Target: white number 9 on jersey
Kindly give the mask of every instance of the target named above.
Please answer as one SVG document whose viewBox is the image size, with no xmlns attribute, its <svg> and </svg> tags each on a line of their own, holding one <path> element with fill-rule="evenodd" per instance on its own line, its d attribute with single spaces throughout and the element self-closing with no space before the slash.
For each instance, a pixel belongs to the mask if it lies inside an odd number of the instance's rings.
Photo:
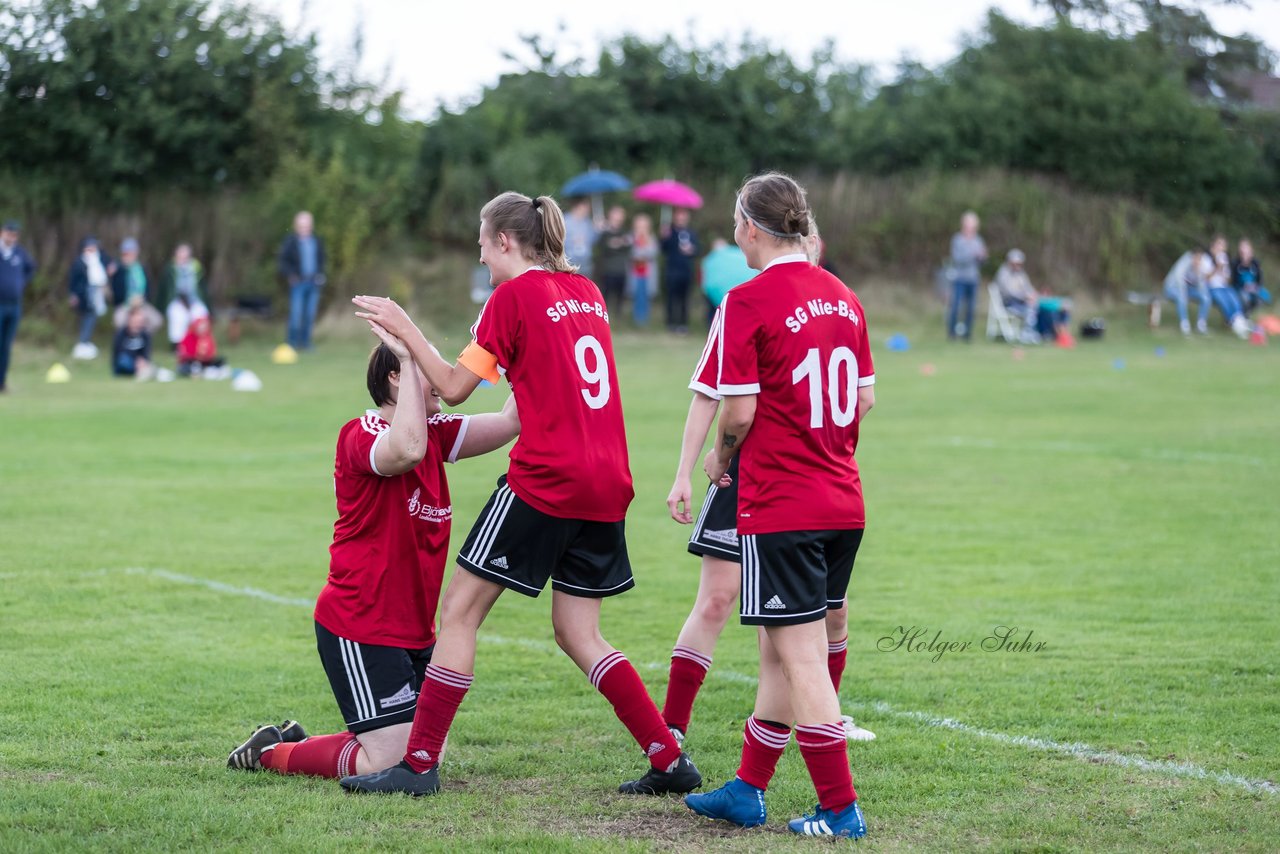
<svg viewBox="0 0 1280 854">
<path fill-rule="evenodd" d="M 601 409 L 608 403 L 611 392 L 608 363 L 601 343 L 593 335 L 585 335 L 577 340 L 574 350 L 575 360 L 581 376 L 589 387 L 581 389 L 581 393 L 587 405 L 593 409 Z M 588 367 L 587 352 L 592 354 L 593 367 Z M 594 391 L 590 386 L 598 386 Z"/>
<path fill-rule="evenodd" d="M 827 395 L 833 423 L 838 427 L 846 427 L 854 421 L 857 413 L 857 391 L 856 387 L 858 374 L 856 358 L 849 348 L 841 346 L 832 352 L 826 371 Z M 792 378 L 794 386 L 807 378 L 811 428 L 822 428 L 824 424 L 821 359 L 818 348 L 808 349 L 806 356 L 793 371 Z M 845 407 L 839 406 L 842 389 L 846 403 Z"/>
</svg>

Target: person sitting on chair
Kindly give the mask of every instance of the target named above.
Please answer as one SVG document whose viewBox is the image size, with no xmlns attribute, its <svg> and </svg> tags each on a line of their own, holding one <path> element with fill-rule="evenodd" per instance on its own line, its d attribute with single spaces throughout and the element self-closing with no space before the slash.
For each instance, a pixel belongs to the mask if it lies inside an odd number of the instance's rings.
<svg viewBox="0 0 1280 854">
<path fill-rule="evenodd" d="M 1025 254 L 1017 248 L 1010 250 L 995 276 L 995 283 L 999 291 L 1004 307 L 1009 314 L 1020 318 L 1023 330 L 1022 337 L 1026 343 L 1039 343 L 1039 336 L 1036 331 L 1038 312 L 1039 294 L 1033 286 L 1024 268 Z"/>
</svg>

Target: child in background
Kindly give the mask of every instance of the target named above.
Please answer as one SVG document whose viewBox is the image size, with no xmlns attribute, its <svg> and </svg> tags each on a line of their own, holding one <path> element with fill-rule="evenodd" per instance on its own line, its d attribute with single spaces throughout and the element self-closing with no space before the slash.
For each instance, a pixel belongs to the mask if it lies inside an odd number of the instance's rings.
<svg viewBox="0 0 1280 854">
<path fill-rule="evenodd" d="M 186 376 L 195 376 L 203 374 L 207 379 L 221 379 L 225 361 L 217 355 L 217 345 L 212 333 L 211 323 L 207 316 L 201 316 L 191 321 L 186 334 L 179 343 L 177 353 L 179 374 Z"/>
<path fill-rule="evenodd" d="M 154 377 L 155 369 L 151 362 L 151 336 L 147 328 L 145 312 L 139 306 L 135 306 L 129 312 L 125 326 L 117 331 L 114 340 L 111 366 L 114 376 L 130 376 L 144 382 Z"/>
</svg>

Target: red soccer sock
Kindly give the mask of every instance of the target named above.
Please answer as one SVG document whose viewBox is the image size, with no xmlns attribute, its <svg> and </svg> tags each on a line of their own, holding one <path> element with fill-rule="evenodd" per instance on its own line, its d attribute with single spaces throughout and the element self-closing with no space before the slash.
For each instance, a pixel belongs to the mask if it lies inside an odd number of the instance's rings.
<svg viewBox="0 0 1280 854">
<path fill-rule="evenodd" d="M 666 772 L 679 758 L 681 751 L 654 704 L 637 672 L 623 654 L 615 650 L 604 657 L 591 668 L 588 677 L 592 684 L 612 705 L 617 716 L 640 746 L 655 769 Z"/>
<path fill-rule="evenodd" d="M 673 650 L 666 698 L 662 714 L 664 720 L 668 726 L 674 726 L 687 734 L 694 702 L 711 664 L 711 658 L 689 647 L 678 645 Z"/>
<path fill-rule="evenodd" d="M 457 711 L 474 679 L 474 675 L 461 673 L 429 663 L 425 670 L 422 688 L 417 699 L 415 715 L 404 760 L 416 772 L 424 772 L 437 764 L 450 728 Z"/>
<path fill-rule="evenodd" d="M 744 739 L 741 762 L 736 776 L 743 781 L 762 790 L 767 788 L 790 737 L 790 728 L 774 722 L 761 721 L 753 715 L 747 719 L 744 729 Z"/>
<path fill-rule="evenodd" d="M 302 774 L 337 779 L 356 774 L 356 758 L 362 748 L 355 735 L 349 732 L 310 737 L 301 742 L 280 744 L 262 753 L 261 760 L 263 768 L 282 774 Z"/>
<path fill-rule="evenodd" d="M 796 725 L 796 740 L 813 781 L 821 808 L 839 812 L 858 798 L 853 784 L 843 725 L 839 722 L 808 726 Z"/>
<path fill-rule="evenodd" d="M 838 694 L 847 659 L 847 634 L 846 637 L 837 642 L 828 642 L 828 668 L 832 684 Z"/>
</svg>

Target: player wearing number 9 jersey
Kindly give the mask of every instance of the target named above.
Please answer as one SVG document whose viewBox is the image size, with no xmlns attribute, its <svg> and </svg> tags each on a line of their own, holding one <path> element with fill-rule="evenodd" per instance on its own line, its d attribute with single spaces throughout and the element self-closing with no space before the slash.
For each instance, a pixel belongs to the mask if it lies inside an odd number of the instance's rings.
<svg viewBox="0 0 1280 854">
<path fill-rule="evenodd" d="M 717 391 L 724 398 L 716 442 L 703 465 L 711 481 L 724 483 L 728 463 L 740 453 L 738 527 L 742 553 L 741 622 L 760 626 L 761 667 L 754 713 L 746 722 L 741 765 L 735 779 L 713 793 L 686 797 L 687 806 L 701 814 L 749 826 L 765 821 L 763 796 L 795 723 L 795 738 L 819 796 L 815 814 L 790 821 L 790 830 L 803 835 L 862 836 L 867 831 L 853 786 L 837 694 L 826 671 L 826 612 L 843 604 L 865 521 L 860 481 L 854 458 L 859 417 L 872 407 L 874 377 L 862 304 L 837 278 L 807 262 L 803 243 L 814 229 L 804 190 L 792 178 L 772 172 L 747 180 L 735 203 L 735 239 L 758 276 L 730 291 L 722 306 Z"/>
<path fill-rule="evenodd" d="M 439 789 L 437 763 L 453 719 L 472 682 L 478 629 L 500 594 L 509 589 L 535 598 L 550 579 L 553 591 L 552 619 L 558 644 L 607 699 L 652 766 L 642 778 L 622 785 L 622 792 L 644 794 L 692 791 L 702 778 L 669 732 L 634 667 L 599 632 L 601 600 L 634 586 L 624 536 L 624 515 L 633 495 L 622 410 L 605 303 L 595 283 L 577 273 L 564 256 L 564 219 L 553 199 L 504 192 L 481 209 L 480 262 L 488 267 L 495 288 L 473 328 L 474 339 L 453 366 L 444 361 L 399 307 L 383 298 L 356 297 L 359 313 L 408 343 L 418 365 L 447 403 L 464 401 L 482 380 L 508 379 L 522 414 L 521 438 L 511 453 L 511 464 L 464 544 L 441 607 L 441 628 L 431 664 L 427 666 L 404 761 L 380 773 L 344 778 L 341 785 L 351 791 L 432 794 Z"/>
</svg>

